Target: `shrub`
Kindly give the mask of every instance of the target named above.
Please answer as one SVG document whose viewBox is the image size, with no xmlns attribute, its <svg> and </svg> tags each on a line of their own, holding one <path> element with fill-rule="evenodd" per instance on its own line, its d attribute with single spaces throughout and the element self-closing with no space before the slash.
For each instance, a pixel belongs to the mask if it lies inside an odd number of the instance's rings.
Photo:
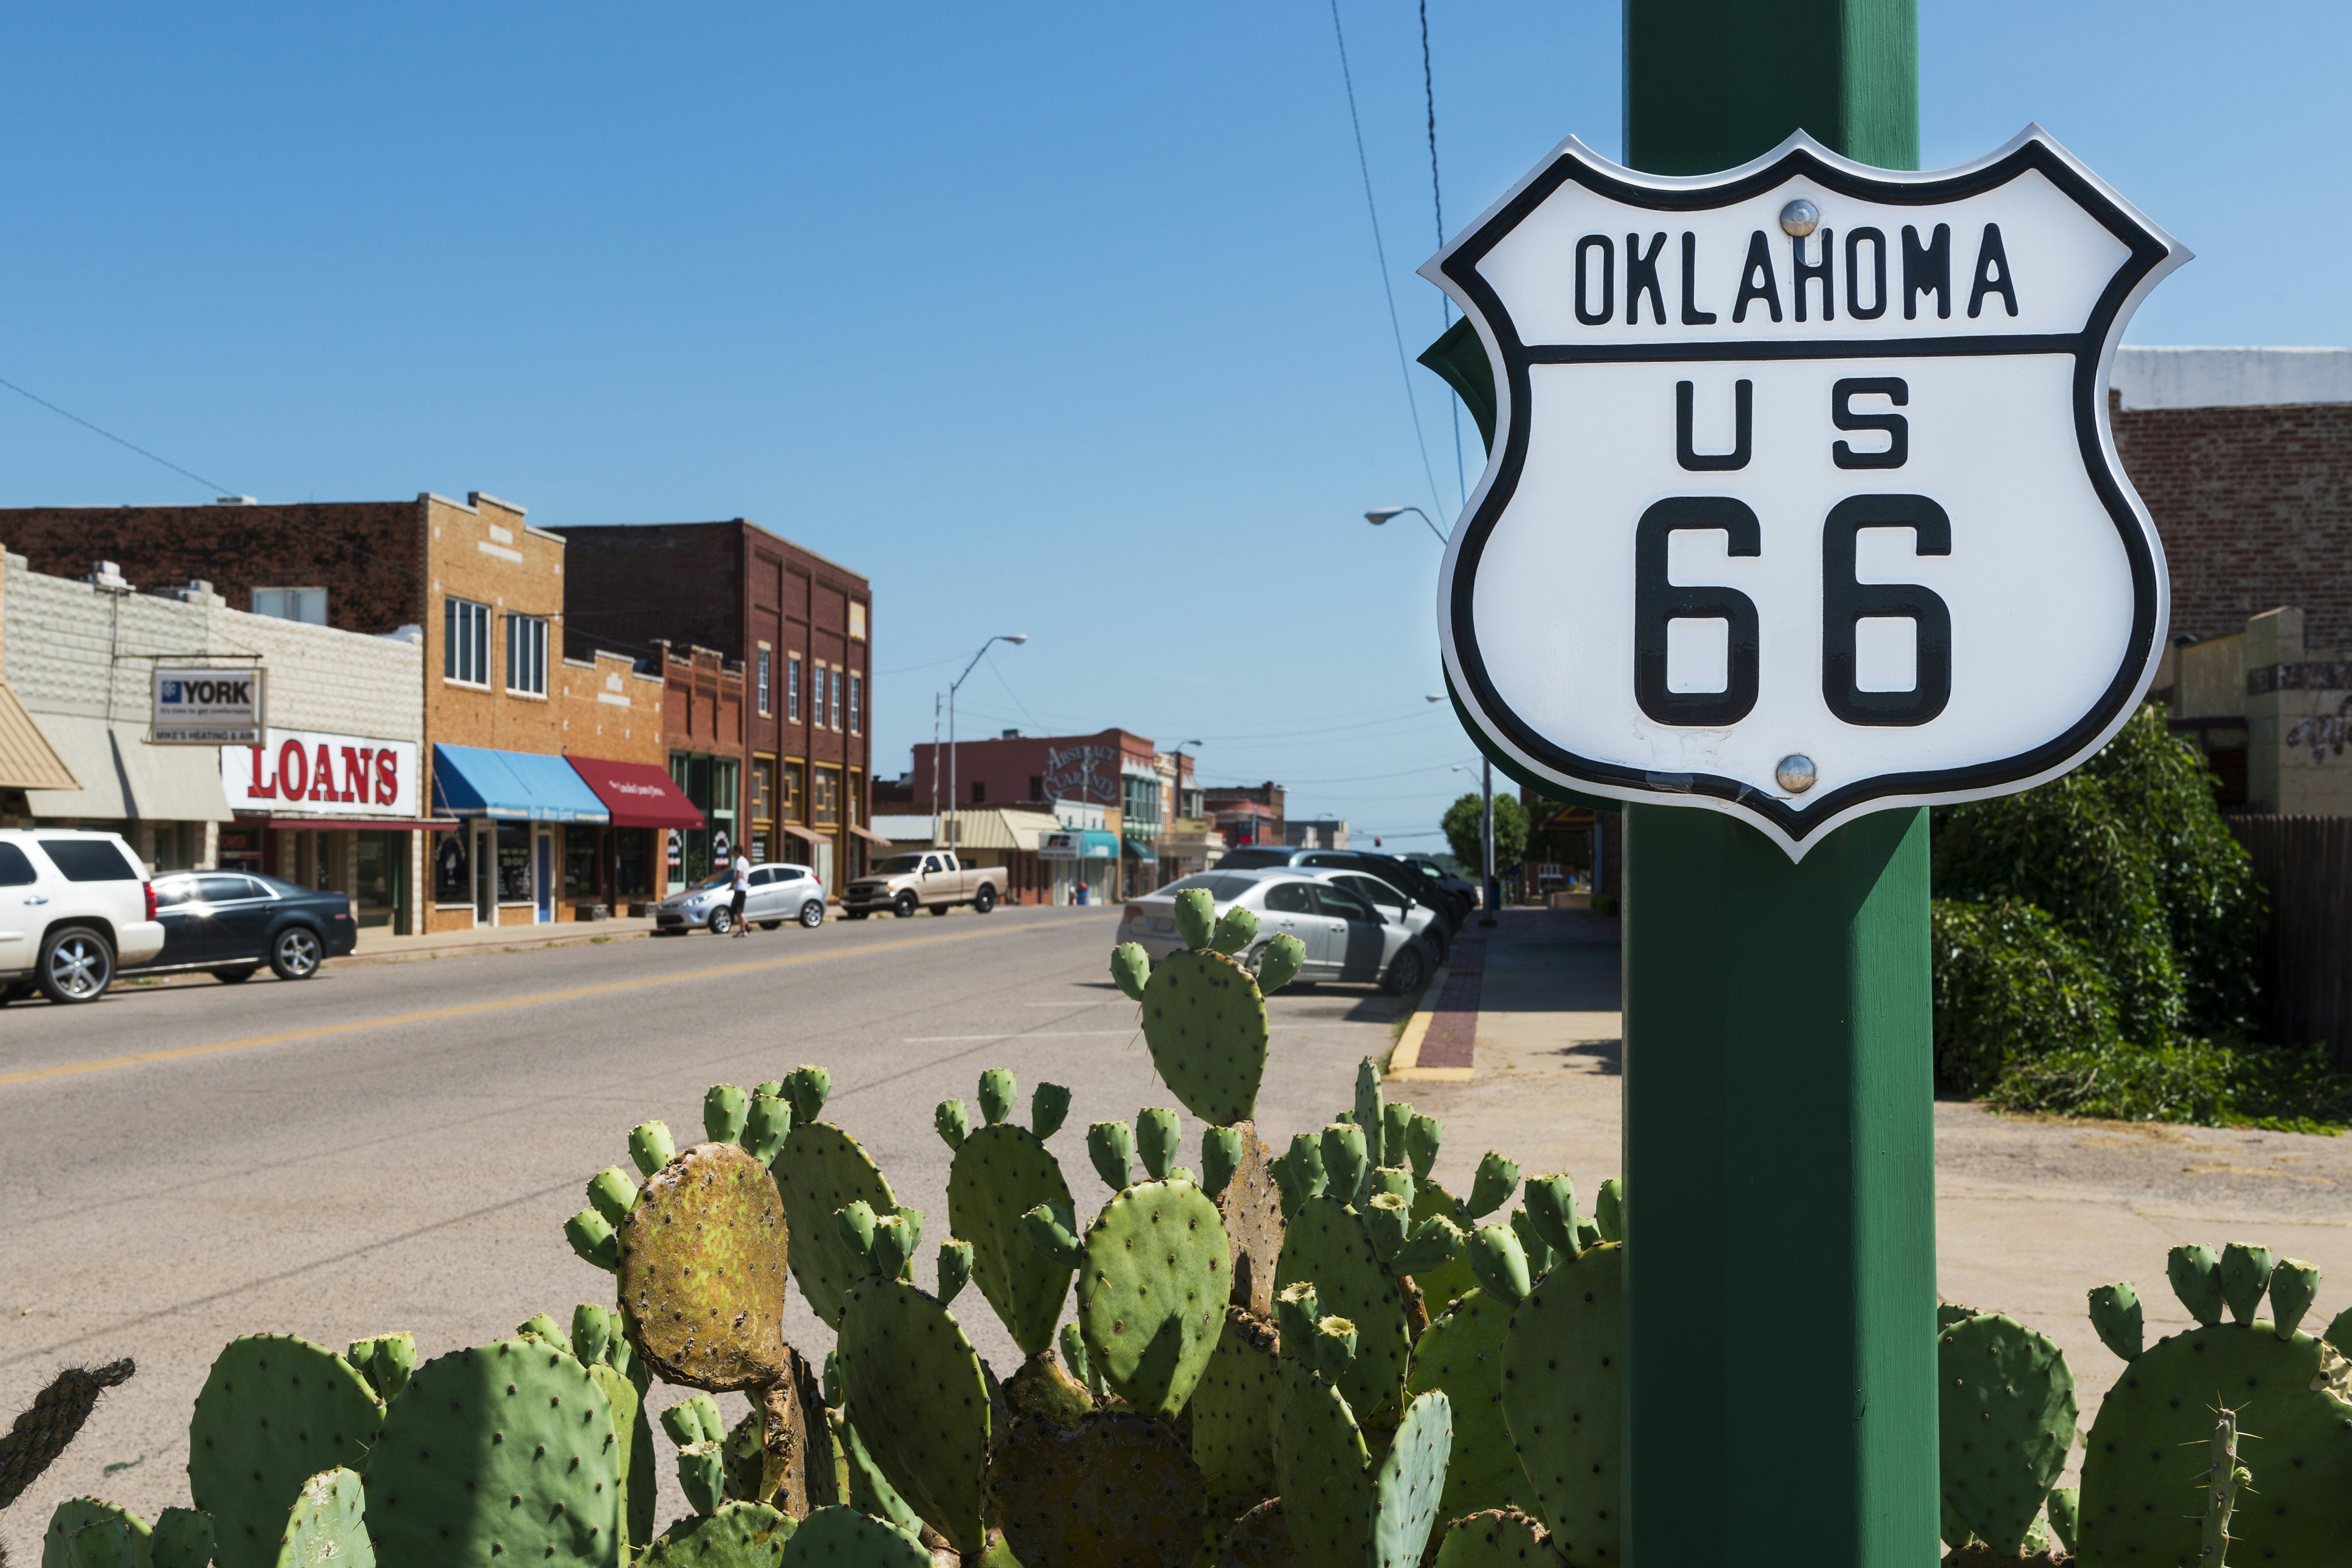
<svg viewBox="0 0 2352 1568">
<path fill-rule="evenodd" d="M 2118 1045 L 2065 1050 L 2014 1061 L 1986 1098 L 1997 1109 L 2115 1120 L 2254 1127 L 2305 1132 L 2337 1132 L 2352 1121 L 2352 1076 L 2333 1069 L 2323 1047 L 2239 1047 L 2192 1039 L 2154 1049 Z"/>
<path fill-rule="evenodd" d="M 2111 989 L 2097 962 L 2040 909 L 2006 899 L 1984 905 L 1937 900 L 1931 907 L 1935 1061 L 1937 1079 L 1972 1094 L 1990 1089 L 2011 1063 L 2053 1052 L 2099 1049 L 2117 1043 L 2117 1017 Z"/>
</svg>

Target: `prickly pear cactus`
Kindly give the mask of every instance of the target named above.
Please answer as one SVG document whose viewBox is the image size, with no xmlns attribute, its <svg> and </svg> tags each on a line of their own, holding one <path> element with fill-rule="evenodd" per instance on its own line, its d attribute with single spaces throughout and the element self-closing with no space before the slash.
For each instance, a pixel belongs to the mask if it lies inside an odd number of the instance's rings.
<svg viewBox="0 0 2352 1568">
<path fill-rule="evenodd" d="M 891 1486 L 846 1415 L 837 1414 L 833 1417 L 833 1432 L 842 1463 L 847 1502 L 866 1514 L 892 1523 L 909 1534 L 920 1534 L 921 1520 Z"/>
<path fill-rule="evenodd" d="M 364 1489 L 361 1476 L 347 1468 L 339 1468 L 320 1473 L 305 1483 L 289 1514 L 276 1560 L 276 1568 L 375 1568 L 375 1554 L 367 1526 Z"/>
<path fill-rule="evenodd" d="M 1255 1505 L 1234 1521 L 1224 1534 L 1217 1562 L 1219 1568 L 1297 1568 L 1299 1559 L 1292 1543 L 1281 1498 L 1274 1497 Z"/>
<path fill-rule="evenodd" d="M 1567 1563 L 1550 1544 L 1549 1534 L 1536 1519 L 1514 1509 L 1498 1509 L 1454 1517 L 1438 1547 L 1433 1568 L 1568 1568 Z"/>
<path fill-rule="evenodd" d="M 421 1365 L 391 1407 L 364 1469 L 370 1527 L 383 1568 L 506 1568 L 506 1564 L 616 1565 L 625 1558 L 621 1448 L 611 1402 L 578 1358 L 541 1340 L 518 1338 L 451 1352 Z"/>
<path fill-rule="evenodd" d="M 980 1360 L 955 1318 L 932 1297 L 902 1281 L 870 1274 L 850 1290 L 842 1318 L 839 1348 L 847 1391 L 846 1412 L 884 1478 L 915 1512 L 961 1552 L 978 1552 L 985 1547 L 985 1493 L 992 1422 L 989 1390 Z"/>
<path fill-rule="evenodd" d="M 1503 1342 L 1502 1410 L 1539 1513 L 1558 1550 L 1581 1568 L 1609 1568 L 1621 1561 L 1620 1537 L 1622 1243 L 1591 1247 L 1573 1260 L 1562 1259 L 1517 1308 Z"/>
<path fill-rule="evenodd" d="M 1153 966 L 1140 1002 L 1143 1032 L 1156 1068 L 1172 1094 L 1198 1119 L 1217 1126 L 1252 1120 L 1265 1062 L 1268 1037 L 1265 1001 L 1257 983 L 1241 963 L 1212 949 L 1181 949 Z"/>
<path fill-rule="evenodd" d="M 1272 1405 L 1275 1391 L 1276 1337 L 1269 1321 L 1229 1304 L 1220 1338 L 1188 1405 L 1192 1454 L 1212 1499 L 1262 1495 L 1274 1475 Z"/>
<path fill-rule="evenodd" d="M 1288 1221 L 1274 1282 L 1276 1290 L 1304 1281 L 1316 1286 L 1323 1310 L 1355 1323 L 1359 1337 L 1358 1352 L 1340 1379 L 1340 1391 L 1360 1422 L 1381 1423 L 1401 1406 L 1414 1342 L 1402 1284 L 1379 1259 L 1360 1215 L 1339 1200 L 1328 1195 L 1308 1199 Z"/>
<path fill-rule="evenodd" d="M 567 1343 L 613 1405 L 615 1432 L 620 1443 L 625 1529 L 631 1546 L 641 1547 L 653 1537 L 656 1494 L 655 1459 L 645 1398 L 651 1378 L 649 1367 L 625 1338 L 625 1322 L 621 1314 L 590 1302 L 576 1306 Z M 414 1364 L 413 1344 L 402 1377 L 403 1385 Z"/>
<path fill-rule="evenodd" d="M 1441 1508 L 1442 1517 L 1454 1521 L 1482 1510 L 1533 1508 L 1534 1499 L 1504 1416 L 1502 1405 L 1502 1352 L 1513 1309 L 1474 1288 L 1463 1293 L 1423 1331 L 1416 1343 L 1406 1391 L 1409 1396 L 1442 1387 L 1453 1405 L 1453 1445 Z"/>
<path fill-rule="evenodd" d="M 1034 1132 L 1006 1121 L 970 1132 L 954 1152 L 947 1186 L 950 1234 L 972 1245 L 972 1279 L 1025 1356 L 1049 1349 L 1074 1271 L 1032 1246 L 1022 1236 L 1022 1215 L 1042 1202 L 1070 1209 L 1073 1201 L 1057 1161 Z"/>
<path fill-rule="evenodd" d="M 215 1359 L 194 1405 L 189 1429 L 188 1475 L 193 1501 L 214 1520 L 215 1559 L 222 1568 L 272 1568 L 289 1514 L 307 1480 L 324 1470 L 364 1467 L 387 1414 L 367 1381 L 342 1357 L 297 1336 L 270 1334 L 233 1340 Z"/>
<path fill-rule="evenodd" d="M 1440 1501 L 1450 1457 L 1452 1436 L 1451 1403 L 1444 1392 L 1433 1390 L 1416 1396 L 1407 1408 L 1375 1472 L 1371 1549 L 1372 1568 L 1418 1568 L 1431 1533 L 1440 1518 Z"/>
<path fill-rule="evenodd" d="M 210 1516 L 199 1510 L 172 1507 L 161 1510 L 155 1521 L 150 1544 L 153 1568 L 205 1568 L 214 1561 L 214 1528 Z"/>
<path fill-rule="evenodd" d="M 1243 1121 L 1223 1130 L 1232 1134 L 1238 1152 L 1231 1177 L 1212 1194 L 1230 1244 L 1230 1302 L 1263 1318 L 1271 1314 L 1276 1273 L 1285 1232 L 1280 1190 L 1270 1168 L 1274 1156 L 1252 1121 Z M 1204 1146 L 1204 1175 L 1208 1169 Z"/>
<path fill-rule="evenodd" d="M 1433 1315 L 1443 1311 L 1448 1303 L 1476 1286 L 1476 1280 L 1465 1256 L 1459 1254 L 1447 1261 L 1412 1275 L 1416 1286 L 1423 1291 L 1428 1310 Z M 1417 1178 L 1411 1215 L 1414 1226 L 1434 1216 L 1462 1223 L 1466 1229 L 1470 1223 L 1460 1201 L 1439 1183 Z"/>
<path fill-rule="evenodd" d="M 136 1514 L 98 1498 L 83 1496 L 62 1500 L 53 1512 L 43 1537 L 42 1568 L 147 1568 L 152 1528 Z"/>
<path fill-rule="evenodd" d="M 637 1344 L 665 1382 L 714 1391 L 742 1389 L 772 1383 L 783 1368 L 782 1313 L 791 1277 L 786 1221 L 777 1187 L 767 1168 L 736 1142 L 707 1142 L 676 1155 L 649 1177 L 621 1228 L 616 1283 Z"/>
<path fill-rule="evenodd" d="M 681 1519 L 653 1542 L 635 1561 L 636 1568 L 779 1568 L 796 1527 L 793 1519 L 767 1505 L 739 1501 L 726 1504 L 711 1513 Z"/>
<path fill-rule="evenodd" d="M 1937 1340 L 1940 1485 L 1945 1504 L 1970 1531 L 1999 1552 L 2021 1553 L 2047 1496 L 2063 1471 L 2076 1434 L 2075 1383 L 2057 1344 L 2006 1316 L 1986 1313 L 1944 1328 Z"/>
<path fill-rule="evenodd" d="M 1118 1194 L 1087 1229 L 1077 1286 L 1077 1316 L 1090 1361 L 1110 1388 L 1141 1412 L 1170 1420 L 1185 1405 L 1216 1347 L 1223 1325 L 1229 1248 L 1216 1208 L 1192 1182 L 1180 1180 L 1141 1182 Z"/>
<path fill-rule="evenodd" d="M 836 1505 L 817 1510 L 800 1521 L 784 1548 L 781 1568 L 934 1568 L 932 1558 L 915 1535 L 848 1507 Z"/>
<path fill-rule="evenodd" d="M 1024 1568 L 1183 1568 L 1202 1553 L 1208 1520 L 1204 1482 L 1180 1434 L 1167 1424 L 1135 1413 L 1095 1413 L 1070 1428 L 1035 1418 L 1016 1419 L 997 1449 L 991 1471 L 990 1498 L 1006 1542 Z"/>
<path fill-rule="evenodd" d="M 2244 1431 L 2262 1436 L 2244 1450 L 2252 1495 L 2239 1509 L 2237 1532 L 2250 1550 L 2281 1563 L 2324 1563 L 2352 1533 L 2352 1412 L 2347 1363 L 2333 1349 L 2300 1331 L 2282 1342 L 2265 1321 L 2200 1325 L 2157 1342 L 2126 1366 L 2103 1401 L 2088 1436 L 2083 1467 L 2077 1529 L 2080 1561 L 2089 1567 L 2198 1563 L 2201 1545 L 2199 1520 L 2184 1501 L 2206 1478 L 2205 1441 L 2212 1429 L 2217 1399 L 2233 1402 Z"/>
<path fill-rule="evenodd" d="M 1362 1568 L 1368 1525 L 1375 1508 L 1370 1453 L 1347 1401 L 1336 1386 L 1299 1357 L 1298 1347 L 1286 1346 L 1276 1369 L 1276 1471 L 1284 1515 L 1298 1562 L 1306 1568 Z"/>
<path fill-rule="evenodd" d="M 793 1241 L 790 1260 L 793 1276 L 819 1318 L 837 1330 L 847 1293 L 864 1275 L 866 1260 L 838 1236 L 833 1215 L 854 1202 L 866 1202 L 877 1215 L 894 1213 L 898 1205 L 889 1185 L 858 1142 L 835 1125 L 812 1119 L 797 1120 L 770 1169 L 782 1201 L 787 1228 Z"/>
</svg>

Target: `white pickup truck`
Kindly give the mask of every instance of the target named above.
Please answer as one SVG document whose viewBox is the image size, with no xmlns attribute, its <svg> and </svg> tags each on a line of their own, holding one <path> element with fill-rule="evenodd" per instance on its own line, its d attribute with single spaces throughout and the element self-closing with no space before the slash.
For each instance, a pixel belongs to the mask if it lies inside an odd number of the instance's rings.
<svg viewBox="0 0 2352 1568">
<path fill-rule="evenodd" d="M 848 884 L 844 896 L 844 913 L 852 921 L 887 910 L 901 918 L 910 918 L 921 908 L 941 917 L 956 905 L 970 904 L 976 913 L 987 913 L 1003 900 L 1008 875 L 1004 868 L 963 866 L 952 852 L 937 849 L 895 855 Z"/>
</svg>

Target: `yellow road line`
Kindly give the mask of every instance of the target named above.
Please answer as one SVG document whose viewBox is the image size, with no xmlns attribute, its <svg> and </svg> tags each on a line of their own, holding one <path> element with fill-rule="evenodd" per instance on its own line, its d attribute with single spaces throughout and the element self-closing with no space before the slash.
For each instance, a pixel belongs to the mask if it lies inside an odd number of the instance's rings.
<svg viewBox="0 0 2352 1568">
<path fill-rule="evenodd" d="M 548 1004 L 677 984 L 690 983 L 815 963 L 1013 933 L 1031 928 L 1008 926 L 929 937 L 898 939 L 856 947 L 667 974 L 310 1027 L 206 1044 L 107 1058 L 0 1075 L 0 1086 L 184 1059 L 250 1048 Z"/>
</svg>

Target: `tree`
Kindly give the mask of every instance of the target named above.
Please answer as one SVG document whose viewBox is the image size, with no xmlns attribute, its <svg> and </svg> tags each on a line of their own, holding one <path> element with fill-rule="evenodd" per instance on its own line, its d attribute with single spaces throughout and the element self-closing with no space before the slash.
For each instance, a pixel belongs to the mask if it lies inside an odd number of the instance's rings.
<svg viewBox="0 0 2352 1568">
<path fill-rule="evenodd" d="M 1475 793 L 1464 794 L 1444 814 L 1441 826 L 1454 855 L 1468 868 L 1484 868 L 1481 837 L 1482 796 Z M 1495 796 L 1495 863 L 1497 869 L 1518 864 L 1524 858 L 1529 826 L 1528 813 L 1515 796 L 1506 794 Z"/>
</svg>

